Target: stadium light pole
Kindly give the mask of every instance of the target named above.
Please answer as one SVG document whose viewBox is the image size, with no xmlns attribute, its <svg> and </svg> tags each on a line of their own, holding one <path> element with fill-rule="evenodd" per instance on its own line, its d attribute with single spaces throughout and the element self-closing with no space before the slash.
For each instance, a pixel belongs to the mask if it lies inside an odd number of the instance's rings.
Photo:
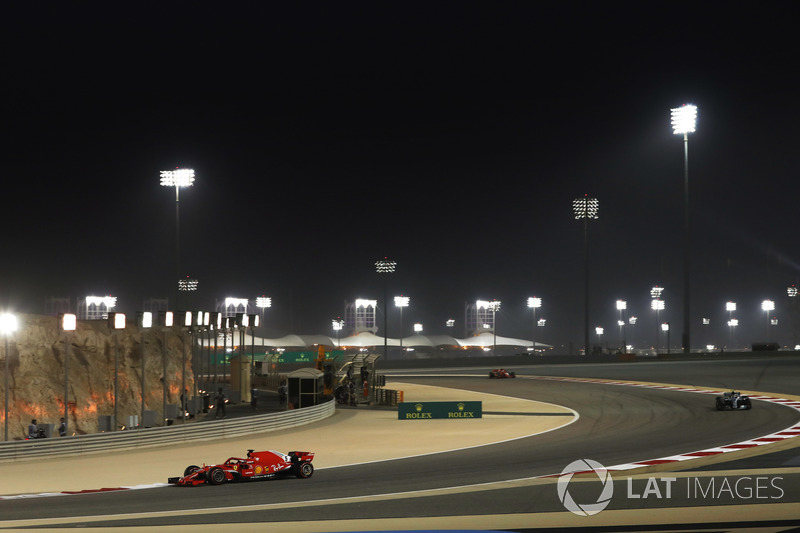
<svg viewBox="0 0 800 533">
<path fill-rule="evenodd" d="M 664 300 L 658 299 L 653 299 L 651 302 L 651 308 L 656 311 L 656 337 L 655 350 L 658 354 L 659 346 L 659 339 L 660 321 L 659 317 L 660 311 L 665 309 L 665 304 Z"/>
<path fill-rule="evenodd" d="M 497 356 L 496 349 L 496 337 L 497 339 L 496 330 L 496 314 L 499 309 L 501 305 L 501 301 L 495 300 L 488 302 L 488 307 L 492 312 L 492 319 L 493 341 L 493 356 Z"/>
<path fill-rule="evenodd" d="M 116 431 L 118 426 L 118 390 L 119 358 L 118 335 L 118 331 L 125 328 L 125 314 L 121 313 L 110 312 L 108 315 L 108 325 L 112 330 L 114 337 L 115 348 L 114 369 L 114 417 L 112 431 Z"/>
<path fill-rule="evenodd" d="M 18 329 L 18 321 L 16 315 L 9 313 L 4 313 L 0 318 L 0 332 L 5 338 L 5 351 L 4 394 L 4 440 L 9 441 L 8 430 L 9 411 L 8 407 L 9 403 L 9 336 Z"/>
<path fill-rule="evenodd" d="M 761 307 L 765 313 L 767 317 L 767 342 L 771 341 L 770 340 L 769 328 L 770 324 L 770 312 L 774 311 L 775 307 L 775 302 L 771 300 L 767 299 L 762 302 Z"/>
<path fill-rule="evenodd" d="M 672 125 L 674 134 L 683 135 L 684 141 L 684 303 L 684 319 L 682 341 L 684 353 L 690 353 L 690 242 L 689 190 L 688 157 L 688 134 L 696 131 L 697 107 L 690 104 L 685 104 L 680 107 L 671 109 Z"/>
<path fill-rule="evenodd" d="M 152 312 L 139 312 L 137 315 L 137 324 L 140 329 L 141 335 L 141 410 L 140 408 L 141 414 L 140 427 L 144 427 L 146 388 L 146 370 L 145 330 L 151 328 L 153 324 Z"/>
<path fill-rule="evenodd" d="M 590 347 L 589 332 L 589 260 L 588 225 L 589 219 L 598 219 L 599 204 L 597 198 L 590 198 L 586 193 L 583 197 L 573 200 L 573 211 L 575 219 L 584 221 L 584 255 L 585 267 L 584 300 L 584 344 L 585 350 L 584 355 L 589 355 L 589 345 Z"/>
<path fill-rule="evenodd" d="M 341 347 L 340 333 L 344 326 L 345 322 L 341 318 L 337 318 L 332 320 L 332 329 L 336 332 L 337 338 L 337 347 Z"/>
<path fill-rule="evenodd" d="M 798 343 L 798 330 L 797 326 L 798 321 L 796 301 L 798 294 L 798 289 L 795 285 L 787 286 L 787 295 L 790 301 L 791 317 L 792 339 L 792 349 L 797 349 Z"/>
<path fill-rule="evenodd" d="M 388 279 L 386 279 L 384 283 L 384 359 L 388 361 Z M 377 274 L 390 274 L 396 271 L 396 262 L 388 259 L 388 257 L 383 258 L 385 259 L 379 260 L 375 263 Z"/>
<path fill-rule="evenodd" d="M 541 307 L 542 303 L 542 299 L 536 296 L 527 298 L 527 306 L 532 309 L 533 315 L 533 325 L 532 348 L 535 356 L 536 349 L 535 344 L 536 329 L 537 325 L 536 314 L 536 309 Z"/>
<path fill-rule="evenodd" d="M 403 344 L 403 320 L 402 316 L 403 312 L 403 308 L 409 306 L 410 298 L 405 296 L 399 295 L 401 296 L 395 296 L 394 299 L 395 306 L 399 308 L 400 312 L 400 348 L 402 354 Z"/>
<path fill-rule="evenodd" d="M 623 313 L 627 308 L 627 302 L 624 300 L 616 300 L 616 308 L 619 312 L 619 317 L 618 322 L 620 329 L 620 340 L 622 344 L 622 354 L 626 353 L 626 342 L 624 332 L 624 327 L 625 323 L 623 319 Z"/>
<path fill-rule="evenodd" d="M 160 186 L 175 187 L 176 209 L 176 275 L 175 282 L 178 283 L 181 278 L 180 271 L 180 246 L 179 201 L 179 192 L 182 187 L 188 187 L 192 186 L 195 180 L 195 174 L 193 169 L 185 169 L 177 168 L 174 170 L 165 170 L 160 172 Z M 180 284 L 176 289 L 176 299 L 175 306 L 176 310 L 180 311 L 179 302 L 180 288 Z"/>
<path fill-rule="evenodd" d="M 737 309 L 736 303 L 729 300 L 726 304 L 726 310 L 729 316 L 728 324 L 729 328 L 729 341 L 731 344 L 731 349 L 733 346 L 733 330 L 731 326 L 731 322 L 733 318 L 732 313 Z"/>
<path fill-rule="evenodd" d="M 76 331 L 77 319 L 75 314 L 68 313 L 60 314 L 60 320 L 61 328 L 65 335 L 64 340 L 65 347 L 64 358 L 64 430 L 65 437 L 68 433 L 69 420 L 68 415 L 68 402 L 69 380 L 69 354 L 68 331 Z"/>
</svg>

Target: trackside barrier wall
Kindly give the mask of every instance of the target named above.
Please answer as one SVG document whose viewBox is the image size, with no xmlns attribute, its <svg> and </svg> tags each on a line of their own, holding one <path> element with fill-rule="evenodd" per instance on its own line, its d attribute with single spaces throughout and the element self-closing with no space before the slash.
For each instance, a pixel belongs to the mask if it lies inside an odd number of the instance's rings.
<svg viewBox="0 0 800 533">
<path fill-rule="evenodd" d="M 83 435 L 68 437 L 6 442 L 0 443 L 0 463 L 35 458 L 74 455 L 169 445 L 194 441 L 237 437 L 289 428 L 316 422 L 333 415 L 335 410 L 335 401 L 333 400 L 311 407 L 248 417 L 186 424 L 178 423 L 172 426 Z"/>
</svg>

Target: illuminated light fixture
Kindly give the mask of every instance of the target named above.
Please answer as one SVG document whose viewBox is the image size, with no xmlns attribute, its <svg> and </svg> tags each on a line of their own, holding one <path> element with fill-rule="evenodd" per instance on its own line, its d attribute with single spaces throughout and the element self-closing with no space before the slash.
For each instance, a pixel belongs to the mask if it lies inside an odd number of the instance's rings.
<svg viewBox="0 0 800 533">
<path fill-rule="evenodd" d="M 256 307 L 261 308 L 270 308 L 272 305 L 272 299 L 269 297 L 261 296 L 256 298 Z"/>
<path fill-rule="evenodd" d="M 195 173 L 193 169 L 183 169 L 177 168 L 174 170 L 160 171 L 160 183 L 162 186 L 175 187 L 187 187 L 192 186 L 195 180 Z"/>
<path fill-rule="evenodd" d="M 669 323 L 662 323 L 661 326 L 662 331 L 669 331 L 670 328 Z"/>
<path fill-rule="evenodd" d="M 64 331 L 75 331 L 77 326 L 77 315 L 69 313 L 66 313 L 60 316 L 62 317 L 61 321 L 61 329 Z"/>
<path fill-rule="evenodd" d="M 595 328 L 596 334 L 599 336 L 603 334 L 604 332 L 604 328 L 599 326 Z"/>
<path fill-rule="evenodd" d="M 730 301 L 726 303 L 726 311 L 731 312 L 736 311 L 737 307 L 737 303 L 733 302 Z"/>
<path fill-rule="evenodd" d="M 664 310 L 665 308 L 665 300 L 655 299 L 651 301 L 651 309 L 658 311 Z"/>
<path fill-rule="evenodd" d="M 391 273 L 395 272 L 397 262 L 388 259 L 387 257 L 382 260 L 380 260 L 375 263 L 377 273 Z"/>
<path fill-rule="evenodd" d="M 537 325 L 540 327 L 544 327 L 546 323 L 546 319 L 545 318 L 542 318 L 538 319 Z"/>
<path fill-rule="evenodd" d="M 422 333 L 423 329 L 423 325 L 420 323 L 415 323 L 414 325 L 414 329 L 415 333 L 420 334 Z"/>
<path fill-rule="evenodd" d="M 761 305 L 761 309 L 765 311 L 773 311 L 775 308 L 775 302 L 771 300 L 764 300 Z"/>
<path fill-rule="evenodd" d="M 691 104 L 686 104 L 680 107 L 671 109 L 671 121 L 674 134 L 685 135 L 696 131 L 697 107 Z"/>
<path fill-rule="evenodd" d="M 183 279 L 179 279 L 178 284 L 178 290 L 186 292 L 187 291 L 195 291 L 198 289 L 199 281 L 196 279 L 192 279 L 188 278 Z"/>
<path fill-rule="evenodd" d="M 628 323 L 631 325 L 635 325 L 638 319 L 639 318 L 635 316 L 631 316 L 630 318 L 629 316 Z"/>
<path fill-rule="evenodd" d="M 159 311 L 159 322 L 162 327 L 172 327 L 174 324 L 174 313 L 171 311 Z"/>
<path fill-rule="evenodd" d="M 344 326 L 344 320 L 339 319 L 336 319 L 332 320 L 332 329 L 337 332 L 342 330 Z"/>
<path fill-rule="evenodd" d="M 599 201 L 595 198 L 588 197 L 588 195 L 583 195 L 585 196 L 573 200 L 573 209 L 575 220 L 586 219 L 598 219 L 599 207 Z"/>
<path fill-rule="evenodd" d="M 616 309 L 620 311 L 625 310 L 627 309 L 627 305 L 626 301 L 621 300 L 617 300 L 616 303 Z"/>
<path fill-rule="evenodd" d="M 659 299 L 661 295 L 664 290 L 665 289 L 659 286 L 655 286 L 651 289 L 650 294 L 653 299 Z"/>
<path fill-rule="evenodd" d="M 141 312 L 137 314 L 137 326 L 144 328 L 148 328 L 152 327 L 153 323 L 153 316 L 152 312 Z"/>
<path fill-rule="evenodd" d="M 791 298 L 795 298 L 798 294 L 798 290 L 796 286 L 792 285 L 792 286 L 787 287 L 787 295 Z"/>
</svg>

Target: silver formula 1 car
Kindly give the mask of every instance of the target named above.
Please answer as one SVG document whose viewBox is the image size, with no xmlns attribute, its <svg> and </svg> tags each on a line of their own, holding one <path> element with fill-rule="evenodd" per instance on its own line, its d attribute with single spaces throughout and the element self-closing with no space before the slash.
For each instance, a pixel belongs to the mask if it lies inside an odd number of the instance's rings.
<svg viewBox="0 0 800 533">
<path fill-rule="evenodd" d="M 722 396 L 716 396 L 716 410 L 724 410 L 728 409 L 733 410 L 748 410 L 752 408 L 752 405 L 749 396 L 743 395 L 740 392 L 733 391 L 729 392 L 725 392 Z"/>
</svg>

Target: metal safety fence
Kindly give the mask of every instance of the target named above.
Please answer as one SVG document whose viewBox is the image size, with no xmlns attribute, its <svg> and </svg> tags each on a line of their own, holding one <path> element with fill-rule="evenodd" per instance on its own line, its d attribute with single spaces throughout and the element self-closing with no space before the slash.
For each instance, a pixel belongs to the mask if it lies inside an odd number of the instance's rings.
<svg viewBox="0 0 800 533">
<path fill-rule="evenodd" d="M 105 433 L 90 434 L 67 437 L 6 442 L 0 443 L 0 462 L 9 462 L 35 458 L 76 455 L 179 444 L 194 441 L 219 439 L 237 437 L 290 428 L 322 420 L 334 414 L 336 403 L 332 400 L 315 406 L 275 413 L 223 420 L 177 424 L 172 426 L 147 428 Z"/>
</svg>

